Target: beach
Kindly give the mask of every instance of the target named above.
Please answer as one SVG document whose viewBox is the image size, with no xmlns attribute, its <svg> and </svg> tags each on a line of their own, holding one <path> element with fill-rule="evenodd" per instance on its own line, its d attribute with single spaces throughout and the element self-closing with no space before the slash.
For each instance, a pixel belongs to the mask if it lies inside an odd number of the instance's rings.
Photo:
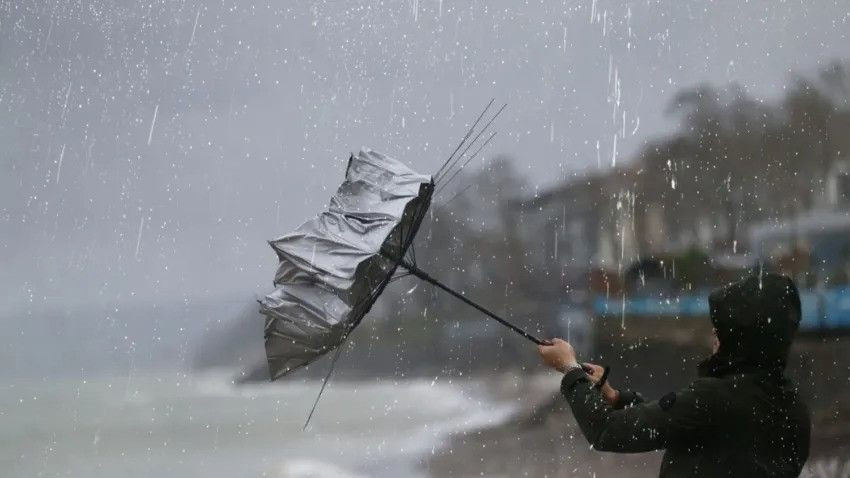
<svg viewBox="0 0 850 478">
<path fill-rule="evenodd" d="M 508 401 L 492 401 L 481 381 L 443 379 L 330 381 L 308 429 L 301 429 L 321 383 L 311 380 L 252 385 L 236 385 L 229 370 L 194 375 L 175 372 L 148 375 L 52 380 L 11 380 L 4 383 L 0 393 L 0 465 L 7 477 L 61 476 L 68 477 L 113 476 L 133 477 L 170 476 L 214 478 L 240 476 L 291 477 L 428 476 L 420 458 L 436 454 L 450 434 L 492 426 L 507 419 L 515 407 Z"/>
</svg>

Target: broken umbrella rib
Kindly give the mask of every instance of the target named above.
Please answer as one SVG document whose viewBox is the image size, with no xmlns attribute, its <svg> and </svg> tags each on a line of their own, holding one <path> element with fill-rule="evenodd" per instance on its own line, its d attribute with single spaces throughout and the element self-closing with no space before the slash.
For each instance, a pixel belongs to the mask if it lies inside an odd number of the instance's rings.
<svg viewBox="0 0 850 478">
<path fill-rule="evenodd" d="M 435 193 L 435 197 L 439 195 L 466 166 L 482 151 L 498 132 L 493 132 L 483 144 L 477 149 L 473 155 L 469 156 L 465 162 L 461 165 L 459 169 L 455 170 L 453 174 L 449 178 L 443 182 L 441 177 L 441 184 L 437 189 Z"/>
<path fill-rule="evenodd" d="M 467 153 L 471 147 L 475 145 L 479 138 L 486 132 L 496 119 L 497 119 L 507 106 L 506 102 L 483 127 L 473 139 L 466 147 L 460 155 L 455 158 L 451 165 L 439 174 L 435 174 L 435 182 L 441 183 L 448 174 L 463 158 Z"/>
<path fill-rule="evenodd" d="M 475 128 L 478 124 L 482 118 L 492 105 L 495 100 L 493 97 L 472 125 L 464 136 L 461 141 L 449 157 L 437 171 L 434 175 L 434 177 L 439 177 L 445 167 L 451 162 L 455 155 L 465 143 L 467 139 L 471 136 Z"/>
</svg>

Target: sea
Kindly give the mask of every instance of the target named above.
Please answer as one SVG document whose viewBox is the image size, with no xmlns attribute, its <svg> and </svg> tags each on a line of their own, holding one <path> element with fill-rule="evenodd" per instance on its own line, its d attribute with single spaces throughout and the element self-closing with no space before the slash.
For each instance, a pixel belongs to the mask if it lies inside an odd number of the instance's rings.
<svg viewBox="0 0 850 478">
<path fill-rule="evenodd" d="M 513 413 L 514 405 L 508 400 L 495 400 L 481 381 L 440 378 L 405 380 L 330 381 L 307 428 L 302 428 L 322 382 L 309 380 L 243 385 L 235 384 L 233 371 L 218 370 L 199 374 L 176 372 L 56 379 L 5 379 L 0 386 L 0 468 L 3 477 L 256 477 L 325 478 L 428 476 L 427 458 L 444 447 L 450 435 L 501 423 Z"/>
</svg>

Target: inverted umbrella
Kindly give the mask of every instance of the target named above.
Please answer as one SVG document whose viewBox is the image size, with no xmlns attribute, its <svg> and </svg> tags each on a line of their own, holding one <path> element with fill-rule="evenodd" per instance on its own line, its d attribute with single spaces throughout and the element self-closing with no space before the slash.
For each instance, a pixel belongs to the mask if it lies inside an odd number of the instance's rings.
<svg viewBox="0 0 850 478">
<path fill-rule="evenodd" d="M 275 380 L 337 348 L 361 321 L 400 267 L 447 292 L 537 344 L 544 342 L 458 293 L 420 269 L 416 264 L 412 243 L 434 195 L 436 185 L 432 176 L 419 174 L 395 159 L 365 148 L 349 159 L 344 181 L 331 199 L 328 210 L 301 225 L 293 232 L 270 242 L 280 261 L 274 281 L 275 290 L 260 300 L 260 311 L 265 317 L 265 345 L 271 378 Z M 494 116 L 459 156 L 455 156 L 471 135 L 484 113 L 486 108 L 440 171 L 444 177 L 459 161 L 499 113 Z M 462 164 L 461 169 L 486 146 L 486 142 Z"/>
<path fill-rule="evenodd" d="M 332 198 L 328 210 L 301 225 L 296 231 L 270 242 L 281 261 L 274 279 L 276 289 L 261 300 L 261 312 L 266 316 L 265 345 L 272 379 L 276 379 L 312 361 L 338 346 L 352 329 L 358 325 L 391 278 L 412 241 L 428 208 L 435 185 L 429 176 L 417 174 L 398 161 L 371 150 L 364 150 L 350 158 L 344 181 Z"/>
</svg>

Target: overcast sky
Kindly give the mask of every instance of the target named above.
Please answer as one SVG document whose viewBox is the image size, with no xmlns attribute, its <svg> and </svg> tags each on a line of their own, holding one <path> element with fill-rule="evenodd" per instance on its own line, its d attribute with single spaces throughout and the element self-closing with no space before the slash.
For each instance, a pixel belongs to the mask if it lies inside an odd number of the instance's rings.
<svg viewBox="0 0 850 478">
<path fill-rule="evenodd" d="M 120 302 L 249 296 L 268 292 L 277 260 L 264 241 L 286 232 L 321 209 L 341 179 L 347 154 L 365 145 L 397 157 L 425 173 L 436 169 L 490 96 L 510 105 L 495 126 L 499 133 L 486 155 L 510 153 L 536 186 L 545 187 L 578 171 L 625 162 L 645 141 L 672 128 L 663 113 L 676 90 L 703 82 L 738 82 L 755 96 L 777 96 L 792 70 L 808 74 L 831 60 L 850 57 L 850 3 L 822 1 L 528 1 L 387 0 L 382 2 L 182 1 L 126 2 L 83 0 L 74 2 L 0 1 L 0 318 L 28 311 Z"/>
</svg>

